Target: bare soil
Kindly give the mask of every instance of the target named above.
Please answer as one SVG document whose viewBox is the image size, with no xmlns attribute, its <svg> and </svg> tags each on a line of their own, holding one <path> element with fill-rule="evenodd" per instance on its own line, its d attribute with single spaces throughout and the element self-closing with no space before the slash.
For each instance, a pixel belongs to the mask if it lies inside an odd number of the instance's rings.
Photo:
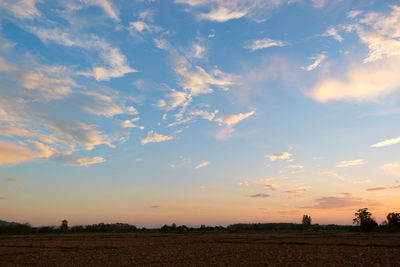
<svg viewBox="0 0 400 267">
<path fill-rule="evenodd" d="M 122 234 L 114 233 L 56 234 L 50 235 L 0 236 L 0 266 L 281 266 L 400 266 L 400 234 L 321 232 L 301 232 L 293 233 L 259 232 L 241 233 L 212 232 L 208 233 L 137 233 Z"/>
</svg>

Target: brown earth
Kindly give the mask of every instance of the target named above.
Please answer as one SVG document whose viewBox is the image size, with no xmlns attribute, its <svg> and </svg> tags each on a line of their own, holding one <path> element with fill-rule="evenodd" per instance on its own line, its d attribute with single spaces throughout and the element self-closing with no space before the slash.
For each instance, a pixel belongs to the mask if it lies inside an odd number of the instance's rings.
<svg viewBox="0 0 400 267">
<path fill-rule="evenodd" d="M 400 266 L 400 234 L 384 234 L 378 233 L 368 234 L 358 233 L 306 232 L 290 233 L 262 232 L 240 233 L 212 232 L 214 233 L 174 233 L 98 234 L 94 233 L 78 234 L 30 235 L 22 236 L 0 236 L 0 266 L 281 266 Z"/>
</svg>

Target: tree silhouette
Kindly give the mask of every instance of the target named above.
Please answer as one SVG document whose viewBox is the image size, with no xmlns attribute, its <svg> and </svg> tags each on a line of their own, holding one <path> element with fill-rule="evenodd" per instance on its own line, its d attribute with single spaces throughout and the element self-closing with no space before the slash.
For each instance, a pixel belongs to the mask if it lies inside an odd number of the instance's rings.
<svg viewBox="0 0 400 267">
<path fill-rule="evenodd" d="M 312 222 L 311 216 L 307 215 L 303 215 L 302 222 L 303 227 L 307 229 L 311 226 L 311 222 Z"/>
<path fill-rule="evenodd" d="M 392 212 L 387 215 L 387 223 L 390 230 L 395 231 L 400 230 L 400 213 L 396 213 Z"/>
<path fill-rule="evenodd" d="M 361 208 L 363 209 L 359 209 L 355 214 L 354 213 L 355 217 L 353 220 L 353 224 L 361 225 L 360 226 L 362 231 L 368 231 L 366 232 L 373 231 L 376 227 L 377 229 L 378 225 L 375 220 L 375 219 L 372 218 L 372 216 L 371 212 L 368 211 L 368 208 Z"/>
<path fill-rule="evenodd" d="M 68 221 L 64 219 L 65 220 L 62 220 L 60 227 L 60 231 L 63 232 L 67 232 L 69 229 L 68 225 Z"/>
</svg>

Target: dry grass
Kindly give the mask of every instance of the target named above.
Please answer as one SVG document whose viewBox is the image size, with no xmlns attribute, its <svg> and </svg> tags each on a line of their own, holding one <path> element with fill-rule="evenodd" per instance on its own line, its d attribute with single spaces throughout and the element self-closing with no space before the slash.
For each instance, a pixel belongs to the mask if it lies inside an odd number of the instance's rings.
<svg viewBox="0 0 400 267">
<path fill-rule="evenodd" d="M 351 266 L 399 266 L 400 244 L 400 234 L 330 233 L 312 232 L 300 233 L 227 233 L 197 233 L 171 234 L 157 233 L 119 234 L 71 234 L 12 236 L 0 236 L 0 266 L 281 266 L 336 266 L 340 265 Z"/>
</svg>

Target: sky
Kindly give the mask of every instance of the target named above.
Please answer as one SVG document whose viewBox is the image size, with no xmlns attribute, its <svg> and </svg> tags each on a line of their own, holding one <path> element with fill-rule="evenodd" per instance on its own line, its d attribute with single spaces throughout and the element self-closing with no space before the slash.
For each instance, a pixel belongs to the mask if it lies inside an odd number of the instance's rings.
<svg viewBox="0 0 400 267">
<path fill-rule="evenodd" d="M 39 0 L 0 0 L 0 219 L 42 225 L 56 225 L 66 218 L 70 225 L 124 222 L 147 227 L 157 227 L 171 223 L 191 225 L 225 225 L 242 222 L 300 222 L 303 214 L 311 215 L 314 223 L 351 224 L 356 210 L 367 206 L 380 224 L 389 212 L 399 211 L 400 187 L 400 114 L 400 2 L 379 0 L 84 0 L 59 1 Z"/>
</svg>

